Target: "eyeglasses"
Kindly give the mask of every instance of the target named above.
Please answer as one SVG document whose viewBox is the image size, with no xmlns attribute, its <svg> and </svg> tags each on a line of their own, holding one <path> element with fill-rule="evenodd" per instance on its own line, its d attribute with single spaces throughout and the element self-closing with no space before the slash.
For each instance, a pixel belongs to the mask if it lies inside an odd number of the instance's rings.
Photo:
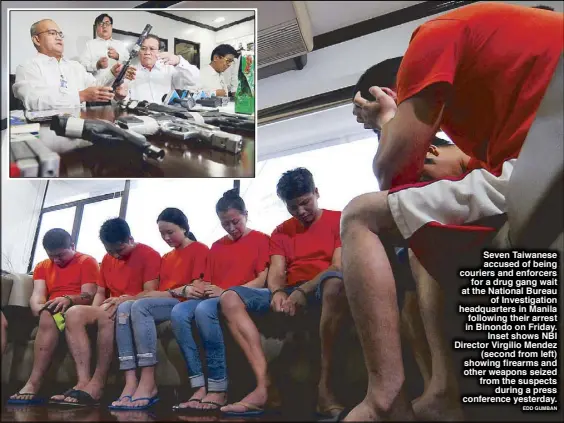
<svg viewBox="0 0 564 423">
<path fill-rule="evenodd" d="M 234 59 L 228 58 L 225 59 L 228 64 L 230 64 L 234 62 Z"/>
<path fill-rule="evenodd" d="M 104 21 L 97 24 L 99 25 L 97 26 L 104 27 L 112 26 L 112 23 L 107 21 Z"/>
<path fill-rule="evenodd" d="M 55 36 L 58 35 L 62 40 L 64 37 L 64 36 L 63 32 L 58 31 L 54 30 L 49 30 L 38 33 L 35 34 L 33 34 L 37 36 L 44 33 L 49 33 L 47 34 L 51 36 Z"/>
<path fill-rule="evenodd" d="M 153 52 L 158 51 L 158 48 L 150 48 L 146 47 L 142 47 L 141 46 L 140 51 L 146 52 L 144 51 L 148 51 Z"/>
</svg>

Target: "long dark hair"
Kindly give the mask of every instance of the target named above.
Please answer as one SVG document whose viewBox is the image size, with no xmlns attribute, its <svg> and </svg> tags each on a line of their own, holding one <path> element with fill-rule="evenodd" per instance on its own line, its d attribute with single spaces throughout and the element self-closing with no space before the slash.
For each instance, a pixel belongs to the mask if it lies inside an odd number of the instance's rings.
<svg viewBox="0 0 564 423">
<path fill-rule="evenodd" d="M 174 224 L 180 227 L 185 230 L 186 237 L 193 241 L 198 241 L 194 235 L 190 230 L 190 228 L 187 217 L 182 211 L 177 208 L 165 208 L 159 215 L 156 222 L 162 221 Z"/>
</svg>

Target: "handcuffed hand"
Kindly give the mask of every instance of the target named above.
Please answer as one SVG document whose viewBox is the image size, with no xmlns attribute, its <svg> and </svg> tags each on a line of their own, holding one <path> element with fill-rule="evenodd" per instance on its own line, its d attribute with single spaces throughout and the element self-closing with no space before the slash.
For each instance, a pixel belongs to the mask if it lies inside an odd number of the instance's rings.
<svg viewBox="0 0 564 423">
<path fill-rule="evenodd" d="M 206 297 L 210 298 L 219 297 L 224 291 L 224 289 L 212 284 L 208 284 L 205 288 L 204 290 Z"/>
<path fill-rule="evenodd" d="M 283 312 L 290 316 L 294 316 L 298 311 L 305 307 L 307 303 L 305 295 L 300 291 L 294 290 L 287 298 L 282 304 L 282 312 Z"/>
<path fill-rule="evenodd" d="M 278 312 L 283 312 L 283 305 L 288 297 L 286 293 L 282 291 L 278 291 L 272 296 L 271 303 L 271 307 L 273 311 Z"/>
<path fill-rule="evenodd" d="M 44 306 L 43 308 L 47 309 L 54 314 L 60 312 L 64 313 L 69 306 L 70 308 L 71 302 L 68 298 L 63 297 L 59 297 L 52 300 L 47 301 Z"/>
<path fill-rule="evenodd" d="M 396 101 L 397 97 L 394 91 L 388 88 L 381 88 L 373 85 L 368 91 L 375 97 L 375 101 L 370 101 L 363 98 L 359 91 L 354 98 L 353 115 L 357 116 L 357 122 L 364 124 L 364 128 L 369 129 L 381 129 L 383 125 L 393 118 L 397 110 Z"/>
</svg>

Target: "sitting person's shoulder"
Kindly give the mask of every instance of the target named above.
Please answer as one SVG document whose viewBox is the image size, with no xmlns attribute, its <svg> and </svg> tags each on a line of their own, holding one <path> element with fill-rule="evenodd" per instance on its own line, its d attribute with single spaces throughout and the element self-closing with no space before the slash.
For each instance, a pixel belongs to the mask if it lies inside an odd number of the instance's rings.
<svg viewBox="0 0 564 423">
<path fill-rule="evenodd" d="M 141 254 L 149 256 L 150 255 L 158 255 L 160 258 L 160 255 L 156 250 L 151 247 L 147 245 L 142 243 L 138 243 L 137 246 L 139 249 L 139 251 Z"/>
<path fill-rule="evenodd" d="M 86 254 L 78 252 L 76 253 L 77 257 L 77 262 L 82 265 L 82 264 L 87 263 L 93 263 L 97 265 L 98 261 L 93 257 L 87 254 Z"/>
</svg>

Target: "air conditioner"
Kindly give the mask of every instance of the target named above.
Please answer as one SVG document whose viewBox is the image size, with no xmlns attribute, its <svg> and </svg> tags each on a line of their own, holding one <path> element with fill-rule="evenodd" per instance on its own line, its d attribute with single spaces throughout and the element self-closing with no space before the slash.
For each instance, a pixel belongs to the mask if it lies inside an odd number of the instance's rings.
<svg viewBox="0 0 564 423">
<path fill-rule="evenodd" d="M 259 76 L 264 70 L 270 75 L 283 72 L 293 69 L 301 69 L 305 63 L 304 56 L 313 49 L 313 34 L 310 20 L 305 1 L 274 1 L 262 3 L 258 14 L 257 53 Z M 265 69 L 272 67 L 269 72 Z M 297 61 L 293 59 L 301 58 Z"/>
</svg>

